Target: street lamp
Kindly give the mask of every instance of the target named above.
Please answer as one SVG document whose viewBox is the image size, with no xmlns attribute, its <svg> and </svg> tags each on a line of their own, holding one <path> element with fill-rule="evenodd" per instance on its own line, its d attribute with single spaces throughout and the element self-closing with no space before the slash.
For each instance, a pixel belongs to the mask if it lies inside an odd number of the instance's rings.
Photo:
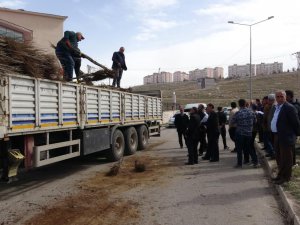
<svg viewBox="0 0 300 225">
<path fill-rule="evenodd" d="M 275 17 L 273 16 L 271 16 L 266 19 L 250 24 L 238 23 L 237 23 L 233 21 L 228 21 L 228 23 L 233 24 L 245 26 L 248 26 L 250 29 L 250 67 L 249 71 L 250 69 L 250 73 L 249 82 L 250 102 L 251 104 L 252 98 L 252 26 L 254 26 L 255 25 L 271 19 Z"/>
</svg>

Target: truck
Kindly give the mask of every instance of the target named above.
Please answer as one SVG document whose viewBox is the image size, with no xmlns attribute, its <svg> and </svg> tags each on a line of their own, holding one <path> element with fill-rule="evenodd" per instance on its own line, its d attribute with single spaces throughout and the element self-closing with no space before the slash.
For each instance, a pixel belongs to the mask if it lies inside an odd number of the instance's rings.
<svg viewBox="0 0 300 225">
<path fill-rule="evenodd" d="M 107 158 L 112 161 L 120 160 L 124 154 L 131 155 L 139 149 L 146 149 L 148 142 L 149 136 L 160 134 L 160 126 L 162 119 L 162 101 L 161 96 L 150 96 L 102 87 L 37 78 L 22 75 L 10 74 L 0 74 L 0 143 L 1 151 L 8 151 L 12 149 L 18 149 L 25 157 L 23 166 L 27 169 L 43 166 L 75 157 L 88 155 L 97 152 L 104 151 Z"/>
</svg>

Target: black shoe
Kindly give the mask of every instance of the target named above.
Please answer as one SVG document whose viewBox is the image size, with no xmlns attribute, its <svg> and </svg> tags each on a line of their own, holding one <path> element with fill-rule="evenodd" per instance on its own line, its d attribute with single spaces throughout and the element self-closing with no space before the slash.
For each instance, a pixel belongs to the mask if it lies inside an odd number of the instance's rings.
<svg viewBox="0 0 300 225">
<path fill-rule="evenodd" d="M 243 166 L 238 164 L 233 167 L 235 168 L 243 168 L 241 167 Z"/>
<path fill-rule="evenodd" d="M 264 157 L 269 157 L 273 156 L 269 153 L 268 153 L 264 155 L 266 156 Z"/>
<path fill-rule="evenodd" d="M 264 147 L 262 148 L 260 149 L 262 150 L 266 150 L 268 148 Z"/>
<path fill-rule="evenodd" d="M 271 177 L 272 182 L 273 181 L 277 181 L 282 179 L 281 178 L 277 176 L 275 177 Z"/>
<path fill-rule="evenodd" d="M 209 160 L 209 158 L 208 158 L 204 156 L 204 157 L 201 158 L 204 160 Z"/>
<path fill-rule="evenodd" d="M 183 147 L 184 146 L 180 146 L 181 150 Z"/>
<path fill-rule="evenodd" d="M 217 159 L 212 159 L 208 161 L 212 162 L 219 162 L 219 160 Z"/>
<path fill-rule="evenodd" d="M 238 151 L 235 149 L 230 152 L 232 153 L 236 153 Z"/>
<path fill-rule="evenodd" d="M 194 162 L 194 164 L 198 164 L 198 160 L 197 162 Z"/>
<path fill-rule="evenodd" d="M 194 165 L 194 163 L 187 162 L 187 163 L 184 164 L 186 165 Z"/>
<path fill-rule="evenodd" d="M 0 178 L 0 183 L 9 183 L 10 181 L 10 179 L 8 178 L 2 178 L 4 177 Z"/>
<path fill-rule="evenodd" d="M 289 180 L 284 179 L 281 179 L 274 181 L 274 184 L 281 185 L 284 183 L 289 182 Z"/>
</svg>

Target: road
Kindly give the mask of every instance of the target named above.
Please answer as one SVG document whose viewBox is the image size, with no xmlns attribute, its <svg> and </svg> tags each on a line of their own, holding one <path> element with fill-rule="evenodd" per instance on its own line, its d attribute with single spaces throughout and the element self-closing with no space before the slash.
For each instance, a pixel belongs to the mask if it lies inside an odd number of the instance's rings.
<svg viewBox="0 0 300 225">
<path fill-rule="evenodd" d="M 215 225 L 256 225 L 280 225 L 285 223 L 274 189 L 269 183 L 262 168 L 254 169 L 248 166 L 241 169 L 232 168 L 236 163 L 235 154 L 221 150 L 220 162 L 212 163 L 200 160 L 198 165 L 188 166 L 183 164 L 187 161 L 187 149 L 178 148 L 176 129 L 163 129 L 161 138 L 151 138 L 151 147 L 147 150 L 130 157 L 125 158 L 120 174 L 115 177 L 108 177 L 104 174 L 112 166 L 100 158 L 75 159 L 42 168 L 20 176 L 20 180 L 12 184 L 0 185 L 0 224 L 6 225 L 15 224 L 50 224 L 100 224 L 183 225 L 204 224 Z M 136 159 L 146 164 L 147 170 L 143 173 L 134 173 L 131 166 Z M 232 143 L 228 140 L 229 147 Z"/>
</svg>

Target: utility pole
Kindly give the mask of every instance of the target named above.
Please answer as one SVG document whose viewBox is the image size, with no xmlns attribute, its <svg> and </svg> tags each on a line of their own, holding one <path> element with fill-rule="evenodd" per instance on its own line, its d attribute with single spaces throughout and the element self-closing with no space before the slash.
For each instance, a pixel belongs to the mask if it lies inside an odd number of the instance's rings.
<svg viewBox="0 0 300 225">
<path fill-rule="evenodd" d="M 297 59 L 297 82 L 299 85 L 299 80 L 300 66 L 300 51 L 296 52 L 291 54 L 294 55 L 295 55 Z"/>
<path fill-rule="evenodd" d="M 300 69 L 300 52 L 296 52 L 291 55 L 295 55 L 297 59 L 297 71 L 299 71 Z"/>
</svg>

